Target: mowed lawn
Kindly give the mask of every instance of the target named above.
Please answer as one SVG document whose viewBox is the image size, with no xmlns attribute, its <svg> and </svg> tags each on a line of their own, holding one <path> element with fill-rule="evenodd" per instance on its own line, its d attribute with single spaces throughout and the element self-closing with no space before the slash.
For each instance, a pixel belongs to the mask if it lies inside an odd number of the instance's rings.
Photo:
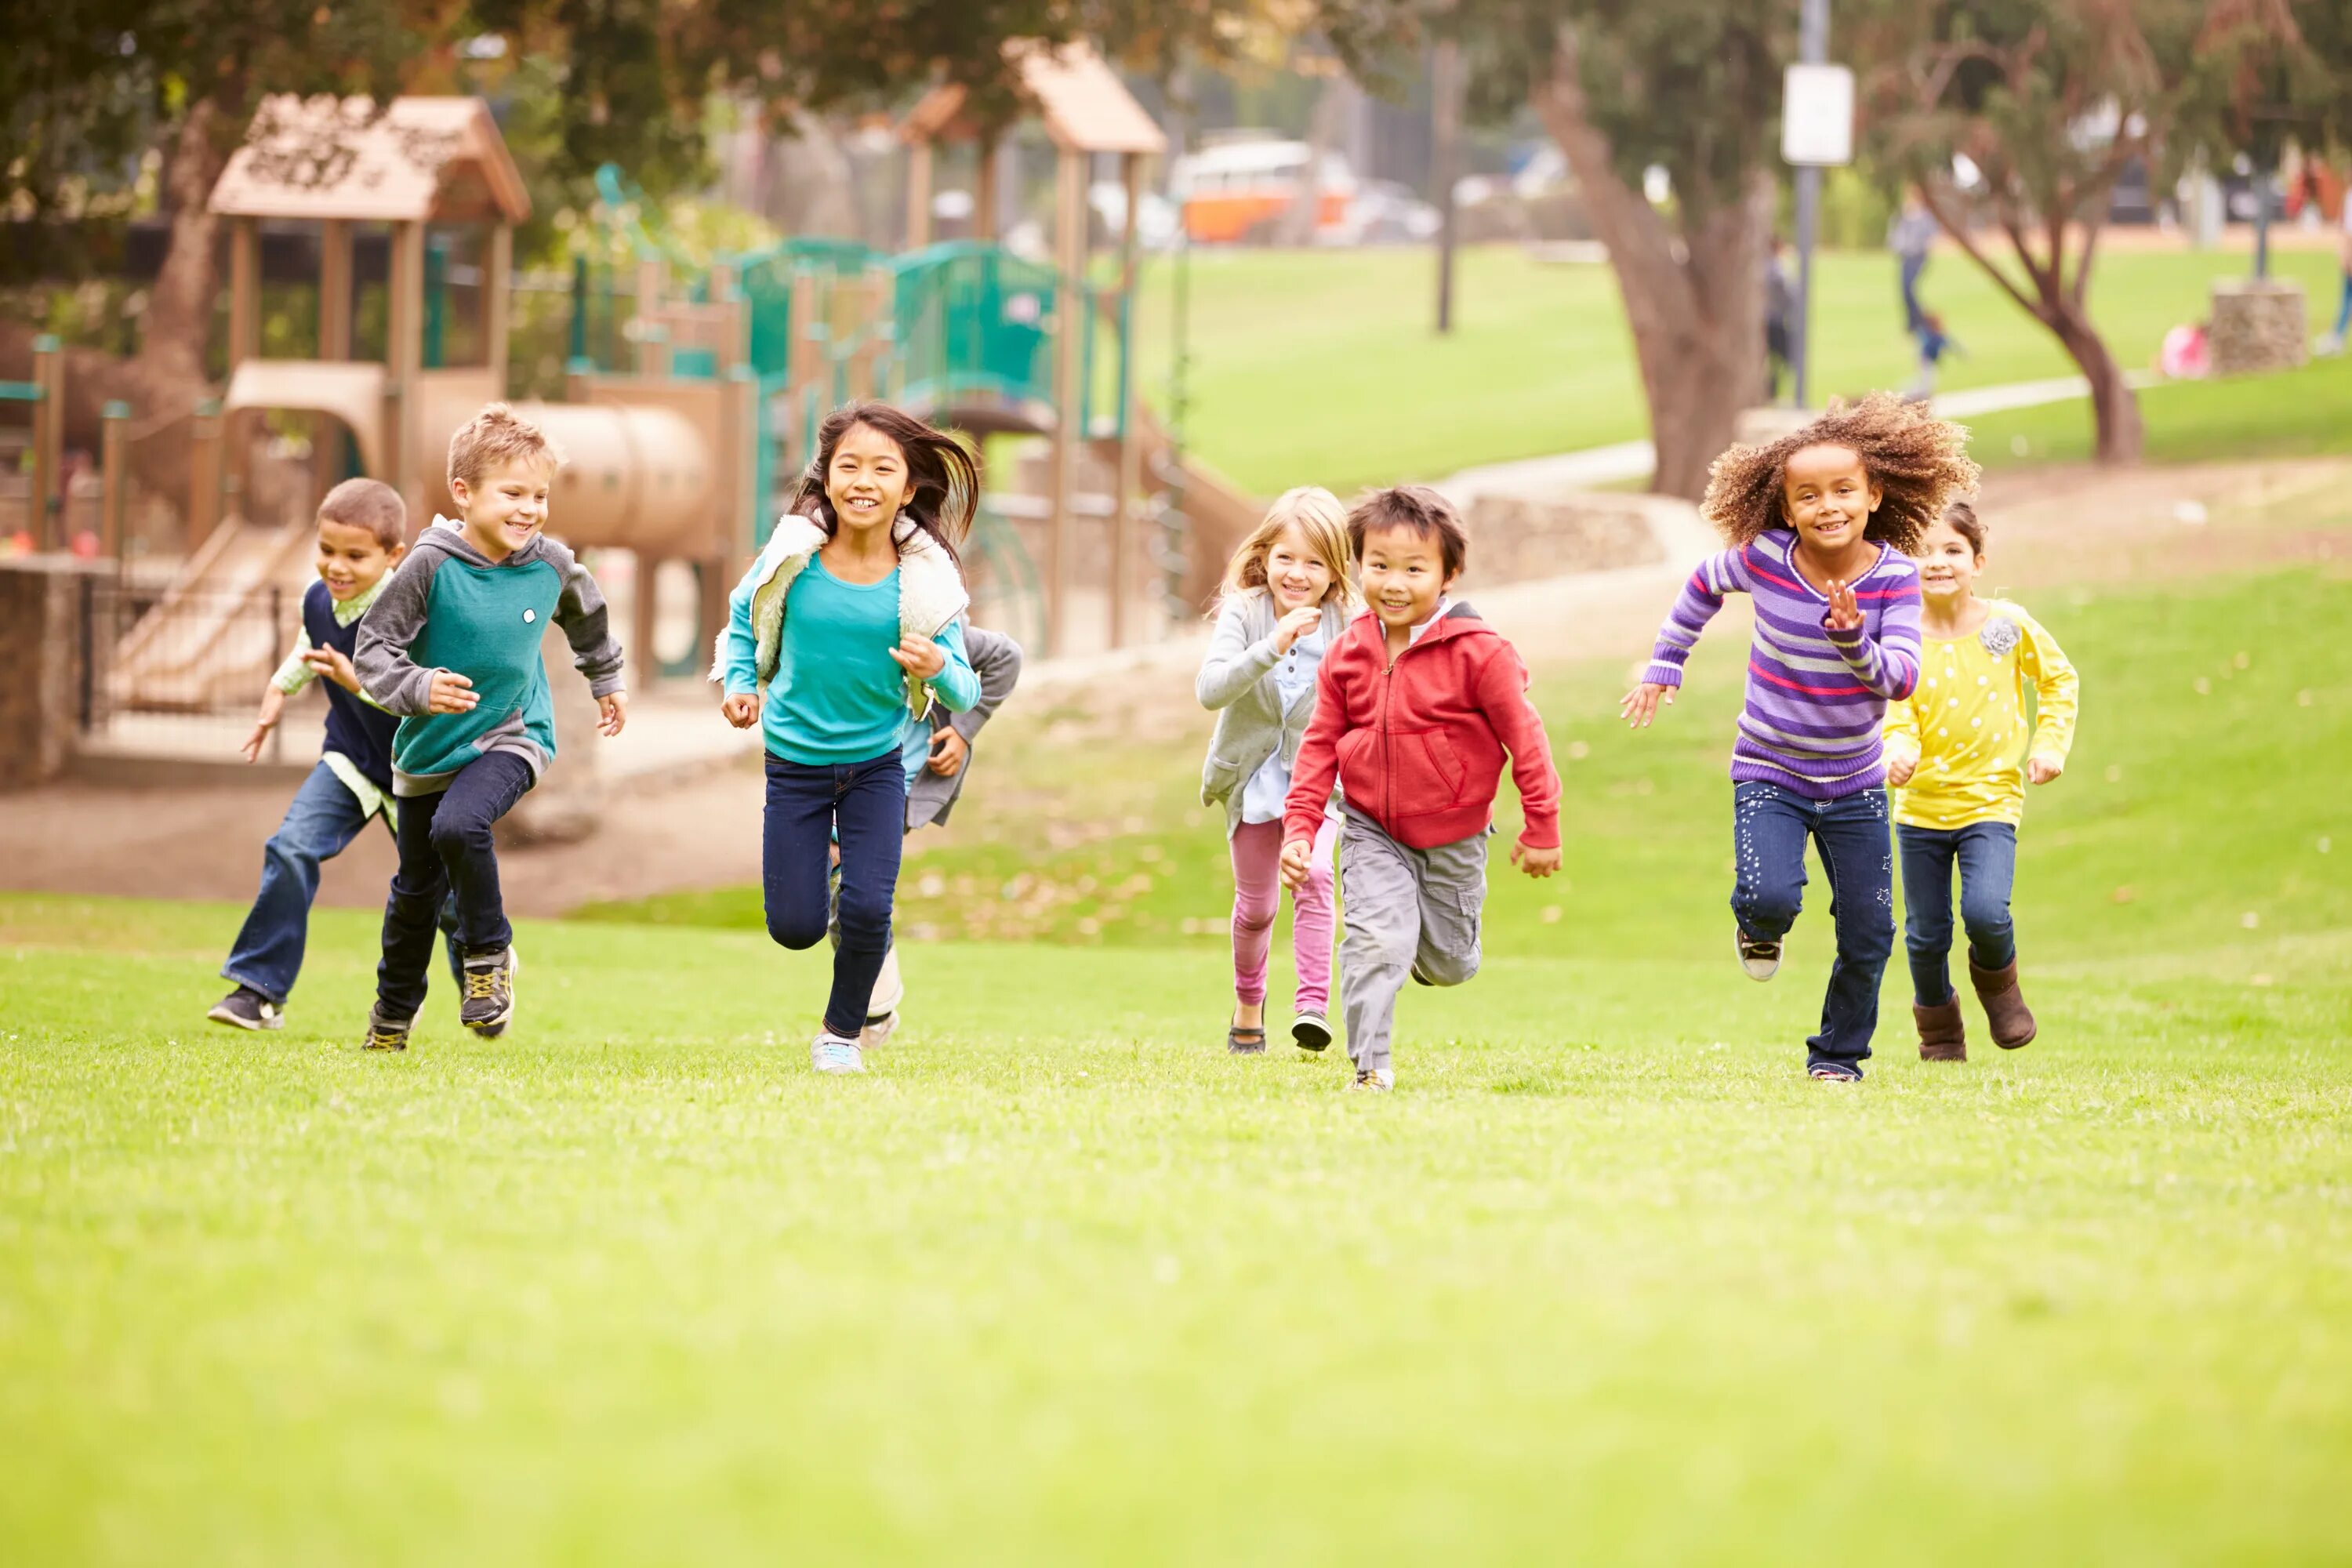
<svg viewBox="0 0 2352 1568">
<path fill-rule="evenodd" d="M 1622 669 L 1548 669 L 1538 685 L 1568 777 L 1568 870 L 1545 885 L 1496 868 L 1486 972 L 1465 991 L 1406 995 L 1392 1097 L 1350 1096 L 1338 1060 L 1224 1057 L 1217 830 L 1183 821 L 1192 752 L 1140 744 L 1095 762 L 1123 817 L 1087 843 L 1045 841 L 1048 713 L 1007 711 L 987 790 L 1025 802 L 1007 842 L 929 852 L 910 866 L 909 918 L 944 934 L 908 947 L 910 1024 L 863 1079 L 816 1079 L 805 1068 L 823 966 L 777 951 L 722 898 L 639 910 L 671 921 L 527 924 L 521 1020 L 503 1043 L 465 1037 L 437 994 L 414 1051 L 387 1059 L 354 1048 L 372 972 L 372 920 L 322 913 L 291 1026 L 280 1037 L 234 1037 L 201 1022 L 236 909 L 0 896 L 0 1540 L 13 1563 L 835 1562 L 2321 1563 L 2352 1554 L 2342 1479 L 2352 1462 L 2352 598 L 2340 562 L 2157 589 L 2050 591 L 2029 601 L 2085 670 L 2085 726 L 2068 776 L 2032 804 L 2018 906 L 2041 1042 L 1949 1067 L 1914 1060 L 1897 961 L 1869 1082 L 1832 1089 L 1800 1074 L 1829 946 L 1820 878 L 1780 980 L 1749 984 L 1729 957 L 1727 742 L 1739 650 L 1710 643 L 1664 728 L 1636 739 L 1607 721 Z M 959 904 L 1032 911 L 1040 941 L 970 939 Z M 1117 902 L 1034 893 L 1088 878 Z"/>
<path fill-rule="evenodd" d="M 1467 247 L 1458 265 L 1455 331 L 1434 333 L 1434 256 L 1427 249 L 1195 252 L 1191 263 L 1188 442 L 1196 453 L 1251 492 L 1269 496 L 1296 484 L 1320 483 L 1344 493 L 1362 484 L 1438 479 L 1465 467 L 1643 437 L 1649 419 L 1613 272 L 1604 264 L 1541 263 L 1516 245 Z M 1816 264 L 1813 397 L 1906 385 L 1916 373 L 1916 353 L 1903 329 L 1894 257 L 1885 252 L 1826 252 Z M 2106 250 L 2096 258 L 2092 310 L 2125 366 L 2148 367 L 2167 330 L 2208 316 L 2211 281 L 2249 272 L 2250 255 L 2235 242 L 2227 249 Z M 2058 343 L 1962 254 L 1947 247 L 1934 257 L 1920 289 L 1965 353 L 1944 363 L 1938 384 L 1947 390 L 2076 374 Z M 1173 345 L 1173 263 L 1150 261 L 1139 325 L 1144 395 L 1165 412 Z M 2338 279 L 2332 248 L 2274 252 L 2273 273 L 2305 286 L 2315 332 L 2332 321 Z M 2085 402 L 2068 412 L 2087 433 Z"/>
</svg>

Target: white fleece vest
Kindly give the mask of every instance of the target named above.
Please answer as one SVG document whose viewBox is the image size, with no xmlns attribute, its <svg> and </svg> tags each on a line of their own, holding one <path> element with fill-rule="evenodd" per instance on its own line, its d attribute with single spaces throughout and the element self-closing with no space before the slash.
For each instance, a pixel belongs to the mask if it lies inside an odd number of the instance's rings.
<svg viewBox="0 0 2352 1568">
<path fill-rule="evenodd" d="M 795 513 L 781 518 L 755 564 L 751 616 L 755 637 L 755 676 L 763 691 L 779 666 L 786 598 L 790 586 L 828 539 L 821 523 Z M 929 641 L 966 610 L 971 601 L 954 562 L 929 533 L 902 514 L 893 524 L 893 541 L 898 551 L 899 616 L 901 631 Z M 908 674 L 908 708 L 918 720 L 928 715 L 932 695 L 922 679 Z M 723 684 L 728 628 L 719 630 L 709 679 Z"/>
</svg>

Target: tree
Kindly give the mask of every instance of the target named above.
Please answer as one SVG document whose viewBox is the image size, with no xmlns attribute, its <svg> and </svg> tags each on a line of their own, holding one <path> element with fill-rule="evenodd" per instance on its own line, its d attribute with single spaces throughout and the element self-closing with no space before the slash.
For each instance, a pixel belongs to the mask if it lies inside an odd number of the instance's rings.
<svg viewBox="0 0 2352 1568">
<path fill-rule="evenodd" d="M 2090 384 L 2099 461 L 2132 462 L 2141 455 L 2145 433 L 2136 397 L 2090 315 L 2088 299 L 2097 247 L 2117 178 L 2136 162 L 2156 177 L 2173 172 L 2200 142 L 2231 152 L 2252 131 L 2247 74 L 2264 72 L 2299 42 L 2291 0 L 1878 0 L 1858 30 L 1866 118 L 1882 155 L 1916 183 L 1941 226 L 2006 293 L 2056 337 Z"/>
<path fill-rule="evenodd" d="M 1472 108 L 1491 117 L 1530 104 L 1570 162 L 1612 267 L 1633 339 L 1657 453 L 1653 489 L 1696 499 L 1704 489 L 1711 460 L 1732 438 L 1738 412 L 1756 398 L 1764 382 L 1762 275 L 1773 209 L 1783 66 L 1794 58 L 1797 8 L 1792 0 L 1325 0 L 1323 24 L 1345 56 L 1376 76 L 1383 60 L 1442 36 L 1457 39 L 1473 85 Z M 1645 194 L 1646 172 L 1656 166 L 1670 176 L 1672 201 L 1654 205 Z"/>
</svg>

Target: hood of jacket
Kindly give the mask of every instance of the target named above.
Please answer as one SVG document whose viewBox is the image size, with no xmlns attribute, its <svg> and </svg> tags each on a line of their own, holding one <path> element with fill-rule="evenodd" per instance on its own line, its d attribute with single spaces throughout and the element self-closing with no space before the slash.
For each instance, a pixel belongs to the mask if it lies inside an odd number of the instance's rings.
<svg viewBox="0 0 2352 1568">
<path fill-rule="evenodd" d="M 751 613 L 755 639 L 755 671 L 761 689 L 773 678 L 779 664 L 786 599 L 792 584 L 829 539 L 821 522 L 798 513 L 781 517 L 756 563 Z M 892 538 L 898 553 L 899 619 L 902 634 L 929 640 L 968 609 L 971 601 L 954 561 L 933 537 L 903 514 L 894 522 Z M 907 681 L 910 710 L 918 720 L 927 715 L 932 698 L 922 679 L 909 674 Z M 726 630 L 720 630 L 709 679 L 723 683 Z"/>
</svg>

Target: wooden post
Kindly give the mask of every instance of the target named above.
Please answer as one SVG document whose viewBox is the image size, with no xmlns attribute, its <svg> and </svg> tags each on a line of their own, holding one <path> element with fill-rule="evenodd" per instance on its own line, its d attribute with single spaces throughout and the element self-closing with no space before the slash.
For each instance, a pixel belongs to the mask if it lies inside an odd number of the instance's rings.
<svg viewBox="0 0 2352 1568">
<path fill-rule="evenodd" d="M 1118 332 L 1118 453 L 1115 468 L 1112 513 L 1110 637 L 1112 647 L 1125 647 L 1130 636 L 1129 611 L 1133 591 L 1135 521 L 1130 512 L 1140 494 L 1140 447 L 1136 429 L 1136 379 L 1133 373 L 1134 300 L 1137 279 L 1136 256 L 1142 167 L 1142 155 L 1130 152 L 1121 155 L 1121 174 L 1125 198 L 1120 248 L 1120 287 L 1117 322 Z"/>
<path fill-rule="evenodd" d="M 231 373 L 245 360 L 257 355 L 260 317 L 258 236 L 255 220 L 249 217 L 234 218 L 231 230 L 231 297 L 227 359 Z"/>
<path fill-rule="evenodd" d="M 185 551 L 192 556 L 209 537 L 221 516 L 223 421 L 219 399 L 205 398 L 197 404 L 192 426 L 189 463 L 190 485 L 186 513 Z"/>
<path fill-rule="evenodd" d="M 974 195 L 973 238 L 993 244 L 999 239 L 997 211 L 999 198 L 996 137 L 989 136 L 981 140 L 977 147 L 976 176 Z"/>
<path fill-rule="evenodd" d="M 402 221 L 392 226 L 389 266 L 386 405 L 383 447 L 387 472 L 380 477 L 401 491 L 413 509 L 421 505 L 424 489 L 416 471 L 425 455 L 413 449 L 417 377 L 422 368 L 424 224 Z"/>
<path fill-rule="evenodd" d="M 101 479 L 100 553 L 107 558 L 120 559 L 122 553 L 127 479 L 125 440 L 131 407 L 121 400 L 109 400 L 101 410 Z"/>
<path fill-rule="evenodd" d="M 487 263 L 483 270 L 482 324 L 486 360 L 494 396 L 504 398 L 508 392 L 509 349 L 513 236 L 511 225 L 502 221 L 493 225 L 488 238 Z"/>
<path fill-rule="evenodd" d="M 930 221 L 933 149 L 929 141 L 917 141 L 908 145 L 906 249 L 910 251 L 926 247 L 930 242 Z"/>
<path fill-rule="evenodd" d="M 60 546 L 63 523 L 62 472 L 64 411 L 64 356 L 59 338 L 44 332 L 34 339 L 34 379 L 40 395 L 33 408 L 33 467 L 28 526 L 36 550 L 49 550 Z"/>
<path fill-rule="evenodd" d="M 352 351 L 352 236 L 350 223 L 343 219 L 326 220 L 321 226 L 319 337 L 319 358 L 330 362 L 349 361 Z"/>
<path fill-rule="evenodd" d="M 1050 438 L 1049 481 L 1049 535 L 1046 582 L 1047 654 L 1055 658 L 1068 652 L 1067 605 L 1074 555 L 1075 458 L 1084 432 L 1073 430 L 1078 416 L 1078 349 L 1085 324 L 1086 179 L 1087 154 L 1065 148 L 1058 158 L 1055 231 L 1056 286 L 1053 381 L 1055 420 Z"/>
<path fill-rule="evenodd" d="M 660 663 L 656 637 L 657 622 L 656 584 L 658 559 L 646 550 L 635 550 L 635 587 L 633 592 L 631 637 L 625 658 L 632 668 L 627 678 L 633 689 L 640 695 L 649 692 L 660 679 Z"/>
</svg>

